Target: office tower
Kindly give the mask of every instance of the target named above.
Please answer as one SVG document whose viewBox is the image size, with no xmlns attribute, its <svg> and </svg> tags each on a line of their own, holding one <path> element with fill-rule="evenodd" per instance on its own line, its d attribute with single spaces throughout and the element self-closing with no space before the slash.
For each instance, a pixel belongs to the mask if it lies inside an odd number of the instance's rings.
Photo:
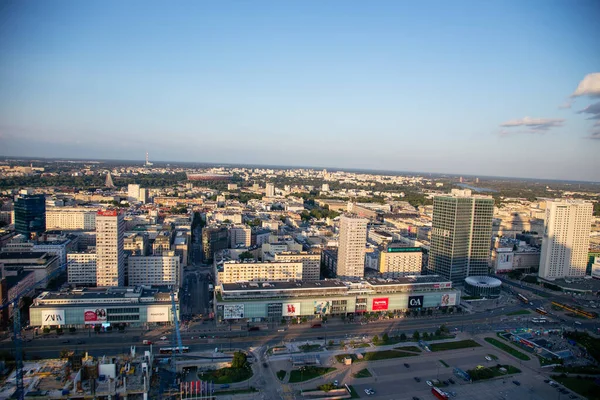
<svg viewBox="0 0 600 400">
<path fill-rule="evenodd" d="M 128 201 L 131 202 L 136 202 L 139 200 L 140 194 L 140 185 L 138 184 L 129 184 L 128 187 Z"/>
<path fill-rule="evenodd" d="M 337 266 L 337 276 L 342 279 L 358 279 L 364 277 L 364 268 L 366 247 L 367 235 L 367 226 L 368 220 L 354 215 L 342 215 L 340 218 L 340 223 L 339 244 Z"/>
<path fill-rule="evenodd" d="M 45 195 L 20 195 L 16 197 L 14 204 L 14 219 L 15 231 L 29 239 L 46 231 L 46 210 Z"/>
<path fill-rule="evenodd" d="M 592 203 L 579 200 L 548 200 L 546 204 L 546 209 L 543 240 L 540 260 L 539 277 L 550 280 L 568 277 L 583 277 L 586 273 L 593 207 Z"/>
<path fill-rule="evenodd" d="M 492 223 L 494 204 L 493 198 L 486 196 L 472 196 L 470 190 L 459 190 L 453 189 L 451 195 L 434 197 L 434 203 L 431 236 L 431 248 L 429 258 L 429 270 L 448 279 L 457 284 L 462 284 L 465 278 L 471 276 L 483 276 L 488 275 L 488 267 L 492 230 Z"/>
<path fill-rule="evenodd" d="M 139 190 L 139 194 L 138 201 L 144 204 L 147 203 L 148 199 L 147 189 L 145 188 L 140 188 Z"/>
<path fill-rule="evenodd" d="M 124 234 L 125 226 L 123 216 L 116 210 L 107 210 L 103 211 L 98 211 L 96 218 L 96 251 L 97 255 L 96 270 L 96 282 L 97 286 L 124 286 L 125 282 Z"/>
<path fill-rule="evenodd" d="M 97 256 L 95 252 L 91 251 L 85 251 L 87 252 L 69 253 L 67 255 L 67 260 L 68 282 L 69 284 L 77 286 L 90 286 L 96 284 Z"/>
<path fill-rule="evenodd" d="M 274 197 L 275 195 L 275 187 L 273 183 L 267 183 L 266 186 L 266 197 Z"/>
</svg>

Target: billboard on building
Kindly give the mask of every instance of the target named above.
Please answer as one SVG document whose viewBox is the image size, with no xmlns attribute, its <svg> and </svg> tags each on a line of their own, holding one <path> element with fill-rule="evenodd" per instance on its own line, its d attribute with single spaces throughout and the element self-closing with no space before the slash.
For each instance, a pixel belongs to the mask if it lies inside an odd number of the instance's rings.
<svg viewBox="0 0 600 400">
<path fill-rule="evenodd" d="M 147 322 L 168 322 L 170 313 L 170 307 L 166 306 L 149 306 L 147 309 Z"/>
<path fill-rule="evenodd" d="M 441 300 L 441 304 L 439 304 L 443 307 L 448 306 L 452 306 L 456 305 L 456 293 L 452 293 L 448 294 L 443 294 Z"/>
<path fill-rule="evenodd" d="M 244 304 L 234 304 L 230 305 L 224 305 L 223 308 L 223 318 L 226 319 L 240 319 L 244 318 Z"/>
<path fill-rule="evenodd" d="M 98 308 L 96 309 L 88 309 L 84 310 L 84 320 L 85 324 L 100 324 L 107 321 L 107 313 L 105 308 Z"/>
<path fill-rule="evenodd" d="M 286 317 L 287 316 L 296 316 L 300 315 L 300 303 L 283 303 L 282 306 L 282 316 Z"/>
<path fill-rule="evenodd" d="M 434 284 L 433 287 L 435 289 L 440 289 L 451 288 L 452 286 L 451 282 L 442 282 L 444 283 Z"/>
<path fill-rule="evenodd" d="M 372 301 L 372 310 L 375 311 L 381 311 L 388 310 L 389 302 L 389 298 L 374 298 Z"/>
<path fill-rule="evenodd" d="M 423 307 L 423 302 L 424 296 L 420 295 L 422 296 L 409 296 L 408 301 L 408 308 L 419 308 Z"/>
<path fill-rule="evenodd" d="M 330 309 L 330 301 L 322 300 L 318 301 L 314 301 L 314 314 L 318 315 L 325 314 L 329 313 Z"/>
<path fill-rule="evenodd" d="M 59 310 L 54 309 L 50 310 L 42 310 L 41 314 L 42 318 L 42 326 L 49 326 L 56 325 L 60 326 L 65 325 L 65 321 L 64 310 Z"/>
</svg>

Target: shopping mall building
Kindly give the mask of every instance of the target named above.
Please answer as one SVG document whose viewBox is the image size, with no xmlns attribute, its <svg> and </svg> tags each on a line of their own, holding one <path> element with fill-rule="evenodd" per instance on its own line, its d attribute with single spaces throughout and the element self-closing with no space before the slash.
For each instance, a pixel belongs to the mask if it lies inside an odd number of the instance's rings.
<svg viewBox="0 0 600 400">
<path fill-rule="evenodd" d="M 303 317 L 318 318 L 326 315 L 353 316 L 369 312 L 393 313 L 398 314 L 410 311 L 418 311 L 454 306 L 460 304 L 460 291 L 453 289 L 451 281 L 435 274 L 425 276 L 411 276 L 394 279 L 366 279 L 356 283 L 344 282 L 337 280 L 290 282 L 254 282 L 226 283 L 219 285 L 216 289 L 214 302 L 215 314 L 218 320 L 233 320 L 255 322 L 279 321 L 283 318 Z"/>
<path fill-rule="evenodd" d="M 43 292 L 34 300 L 30 310 L 30 325 L 34 327 L 44 327 L 81 328 L 99 325 L 103 327 L 116 326 L 150 327 L 160 325 L 167 325 L 173 322 L 172 304 L 169 289 L 139 286 L 137 287 L 87 288 L 61 292 Z M 179 316 L 179 306 L 178 293 L 175 291 L 175 298 L 176 308 Z"/>
</svg>

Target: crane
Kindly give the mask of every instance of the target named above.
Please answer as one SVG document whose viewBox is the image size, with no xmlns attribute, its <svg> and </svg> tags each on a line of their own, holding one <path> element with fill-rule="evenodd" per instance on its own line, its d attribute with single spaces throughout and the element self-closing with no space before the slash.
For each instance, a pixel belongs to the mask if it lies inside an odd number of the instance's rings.
<svg viewBox="0 0 600 400">
<path fill-rule="evenodd" d="M 173 289 L 172 287 L 170 293 L 171 301 L 171 305 L 174 323 L 175 323 L 175 334 L 177 342 L 178 350 L 178 354 L 183 354 L 183 346 L 179 327 L 179 323 L 177 314 L 177 310 L 175 298 L 175 294 Z"/>
<path fill-rule="evenodd" d="M 1 305 L 0 310 L 2 310 L 12 305 L 13 307 L 13 340 L 15 348 L 16 385 L 15 397 L 19 400 L 24 400 L 25 396 L 23 377 L 23 357 L 21 331 L 21 315 L 19 306 L 21 298 L 30 293 L 36 287 L 41 284 L 45 283 L 59 275 L 66 269 L 66 265 L 62 265 L 40 280 L 30 287 L 27 288 L 16 294 L 14 298 Z"/>
</svg>

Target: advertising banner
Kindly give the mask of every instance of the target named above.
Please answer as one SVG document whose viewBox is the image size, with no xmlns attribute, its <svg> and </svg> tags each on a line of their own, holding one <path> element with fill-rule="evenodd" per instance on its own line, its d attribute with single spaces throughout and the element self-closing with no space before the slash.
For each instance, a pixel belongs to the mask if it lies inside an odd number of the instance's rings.
<svg viewBox="0 0 600 400">
<path fill-rule="evenodd" d="M 434 289 L 438 289 L 451 288 L 451 283 L 449 282 L 443 282 L 445 283 L 434 284 L 433 287 Z"/>
<path fill-rule="evenodd" d="M 235 304 L 231 305 L 224 305 L 223 308 L 223 318 L 226 319 L 240 319 L 244 318 L 244 304 Z"/>
<path fill-rule="evenodd" d="M 42 326 L 49 326 L 56 325 L 60 326 L 65 325 L 65 321 L 64 310 L 42 310 Z"/>
<path fill-rule="evenodd" d="M 452 306 L 456 305 L 456 293 L 453 293 L 449 294 L 443 294 L 441 300 L 441 304 L 439 304 L 443 307 L 448 306 Z"/>
<path fill-rule="evenodd" d="M 95 309 L 88 309 L 84 310 L 84 320 L 85 324 L 100 324 L 107 321 L 107 316 L 106 309 L 102 308 Z"/>
<path fill-rule="evenodd" d="M 372 301 L 372 310 L 375 311 L 381 311 L 388 310 L 389 300 L 389 298 L 374 298 Z"/>
<path fill-rule="evenodd" d="M 147 308 L 147 322 L 169 322 L 170 308 L 165 306 L 151 306 Z"/>
<path fill-rule="evenodd" d="M 408 308 L 419 308 L 423 307 L 423 300 L 424 296 L 420 295 L 422 296 L 409 296 L 408 301 Z"/>
<path fill-rule="evenodd" d="M 300 315 L 300 308 L 301 304 L 299 303 L 283 303 L 282 306 L 282 316 L 286 317 L 287 316 L 296 316 Z"/>
<path fill-rule="evenodd" d="M 315 301 L 314 304 L 314 314 L 319 315 L 323 314 L 327 314 L 330 310 L 330 301 Z"/>
</svg>

